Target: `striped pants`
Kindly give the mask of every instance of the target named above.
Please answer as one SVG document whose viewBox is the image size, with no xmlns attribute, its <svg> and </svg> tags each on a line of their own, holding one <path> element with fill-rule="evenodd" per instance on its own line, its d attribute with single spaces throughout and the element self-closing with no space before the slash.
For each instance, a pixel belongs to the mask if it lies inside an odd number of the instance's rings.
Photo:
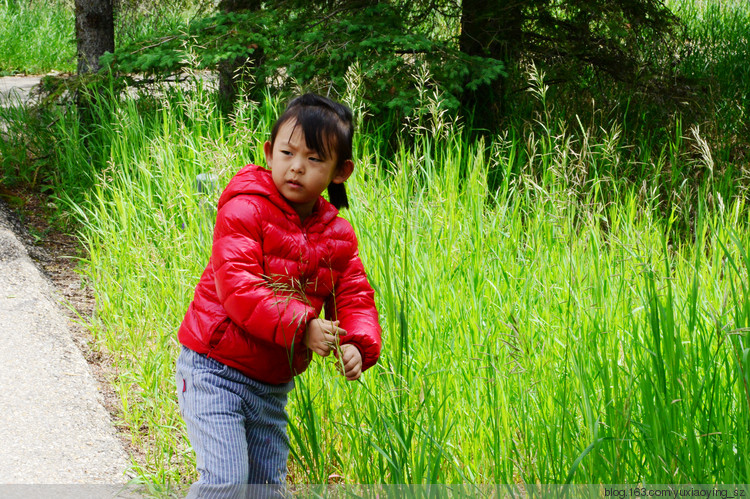
<svg viewBox="0 0 750 499">
<path fill-rule="evenodd" d="M 186 425 L 189 439 L 196 454 L 196 460 L 200 478 L 196 485 L 237 484 L 285 484 L 289 443 L 286 431 L 287 419 L 285 408 L 288 394 L 294 387 L 294 381 L 280 385 L 270 385 L 248 378 L 237 370 L 191 350 L 183 346 L 177 362 L 176 378 L 180 410 Z"/>
</svg>

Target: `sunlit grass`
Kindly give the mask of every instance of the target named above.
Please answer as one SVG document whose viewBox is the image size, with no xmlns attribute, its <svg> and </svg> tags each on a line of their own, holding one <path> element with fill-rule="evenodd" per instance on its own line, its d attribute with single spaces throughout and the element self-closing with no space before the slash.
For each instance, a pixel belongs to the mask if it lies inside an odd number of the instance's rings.
<svg viewBox="0 0 750 499">
<path fill-rule="evenodd" d="M 5 0 L 0 2 L 0 75 L 19 73 L 45 73 L 52 70 L 65 71 L 73 71 L 75 67 L 76 48 L 75 43 L 75 26 L 72 6 L 63 1 L 43 2 L 34 2 Z"/>
<path fill-rule="evenodd" d="M 77 63 L 74 5 L 72 0 L 33 1 L 25 0 L 0 0 L 0 76 L 19 73 L 44 74 L 52 71 L 65 72 L 75 72 Z M 161 2 L 153 1 L 120 5 L 116 3 L 115 20 L 115 46 L 139 39 L 152 39 L 165 32 L 176 30 L 187 23 L 201 7 L 200 2 Z"/>
<path fill-rule="evenodd" d="M 343 213 L 355 227 L 384 328 L 383 356 L 360 383 L 347 383 L 329 362 L 316 361 L 298 381 L 289 403 L 291 448 L 290 479 L 293 483 L 647 483 L 747 483 L 750 478 L 750 238 L 746 167 L 733 156 L 718 154 L 699 127 L 684 127 L 677 116 L 659 142 L 649 135 L 629 144 L 618 121 L 582 121 L 556 115 L 546 96 L 542 74 L 532 71 L 529 98 L 540 109 L 534 121 L 511 123 L 502 134 L 483 141 L 470 140 L 439 106 L 439 95 L 424 90 L 422 107 L 408 124 L 366 125 L 355 140 L 356 171 L 347 184 L 353 208 Z M 93 107 L 94 125 L 81 126 L 73 106 L 33 137 L 53 144 L 55 168 L 47 171 L 89 254 L 81 270 L 96 296 L 96 314 L 88 321 L 94 340 L 115 362 L 111 381 L 122 401 L 118 419 L 147 457 L 133 463 L 140 480 L 160 484 L 186 483 L 195 478 L 195 464 L 177 408 L 173 378 L 177 330 L 209 255 L 216 193 L 197 193 L 195 178 L 200 173 L 216 174 L 220 188 L 247 162 L 263 163 L 262 145 L 282 104 L 272 97 L 260 104 L 242 103 L 229 121 L 218 113 L 211 94 L 199 85 L 197 92 L 173 90 L 163 99 L 107 96 Z M 23 145 L 7 140 L 0 149 L 5 165 L 18 155 L 13 176 L 32 181 L 40 170 Z M 392 126 L 402 128 L 400 146 L 383 147 Z M 26 116 L 20 113 L 6 137 L 23 136 Z M 357 109 L 356 94 L 346 98 Z"/>
<path fill-rule="evenodd" d="M 346 383 L 329 363 L 318 361 L 298 381 L 289 406 L 292 452 L 290 479 L 296 483 L 325 483 L 332 476 L 347 483 L 567 483 L 746 483 L 750 470 L 747 458 L 750 417 L 747 355 L 750 308 L 748 301 L 748 212 L 744 197 L 726 198 L 722 208 L 709 206 L 706 195 L 718 192 L 711 182 L 700 184 L 694 232 L 684 239 L 674 239 L 677 210 L 664 216 L 656 183 L 660 181 L 658 164 L 645 164 L 647 185 L 611 181 L 603 172 L 621 160 L 617 141 L 607 146 L 607 134 L 573 135 L 553 122 L 527 131 L 525 140 L 497 137 L 490 145 L 465 140 L 459 128 L 426 110 L 423 128 L 414 127 L 408 143 L 390 158 L 381 156 L 378 132 L 361 133 L 355 145 L 358 168 L 348 183 L 353 208 L 345 213 L 357 230 L 363 260 L 376 293 L 384 334 L 383 358 L 359 383 Z M 69 205 L 82 225 L 81 236 L 89 255 L 84 275 L 96 293 L 97 311 L 89 325 L 99 345 L 114 357 L 116 377 L 112 381 L 122 400 L 121 420 L 148 459 L 134 464 L 142 480 L 176 484 L 194 479 L 194 461 L 177 411 L 173 375 L 177 330 L 209 255 L 214 205 L 218 194 L 197 194 L 194 179 L 200 172 L 217 174 L 221 186 L 246 162 L 258 162 L 279 104 L 243 105 L 229 124 L 222 120 L 205 92 L 187 94 L 177 91 L 153 113 L 143 113 L 133 100 L 99 104 L 100 130 L 90 141 L 106 159 L 107 168 L 87 170 L 95 182 L 79 202 Z M 83 162 L 74 120 L 58 125 L 77 146 L 69 149 L 71 165 Z"/>
</svg>

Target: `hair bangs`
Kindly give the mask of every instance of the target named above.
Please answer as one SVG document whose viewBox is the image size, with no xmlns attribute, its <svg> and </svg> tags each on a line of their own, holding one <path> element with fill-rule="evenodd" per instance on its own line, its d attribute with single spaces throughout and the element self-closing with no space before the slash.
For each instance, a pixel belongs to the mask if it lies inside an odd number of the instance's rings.
<svg viewBox="0 0 750 499">
<path fill-rule="evenodd" d="M 279 118 L 273 128 L 271 135 L 271 142 L 274 143 L 279 129 L 283 123 L 292 120 L 296 121 L 294 128 L 301 127 L 307 147 L 317 152 L 326 159 L 335 155 L 338 167 L 345 161 L 351 159 L 352 151 L 353 125 L 351 112 L 347 107 L 315 94 L 305 94 L 292 100 L 285 111 Z"/>
<path fill-rule="evenodd" d="M 301 107 L 297 117 L 297 126 L 301 127 L 308 148 L 318 152 L 325 160 L 334 155 L 336 150 L 336 145 L 339 141 L 338 132 L 337 119 L 328 112 L 316 107 Z"/>
</svg>

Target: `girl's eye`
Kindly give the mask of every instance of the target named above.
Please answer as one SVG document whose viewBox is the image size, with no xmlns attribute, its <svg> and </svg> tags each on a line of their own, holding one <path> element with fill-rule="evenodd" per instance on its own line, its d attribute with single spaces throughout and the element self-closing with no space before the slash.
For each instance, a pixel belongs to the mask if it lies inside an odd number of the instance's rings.
<svg viewBox="0 0 750 499">
<path fill-rule="evenodd" d="M 290 151 L 286 150 L 281 150 L 280 152 L 285 155 L 290 156 L 292 153 Z"/>
<path fill-rule="evenodd" d="M 313 162 L 321 162 L 322 160 L 320 158 L 316 157 L 310 157 L 309 160 Z"/>
</svg>

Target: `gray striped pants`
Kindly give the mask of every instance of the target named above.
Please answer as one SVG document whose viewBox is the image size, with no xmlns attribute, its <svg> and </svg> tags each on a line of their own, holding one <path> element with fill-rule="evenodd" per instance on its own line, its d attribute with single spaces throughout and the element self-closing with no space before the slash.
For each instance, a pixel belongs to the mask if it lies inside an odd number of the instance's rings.
<svg viewBox="0 0 750 499">
<path fill-rule="evenodd" d="M 289 442 L 286 431 L 287 417 L 285 410 L 288 393 L 294 388 L 294 381 L 279 385 L 266 384 L 247 377 L 237 370 L 191 350 L 183 346 L 177 362 L 176 379 L 180 410 L 186 425 L 189 439 L 196 454 L 196 462 L 200 477 L 197 485 L 208 484 L 284 484 L 286 479 Z"/>
</svg>

